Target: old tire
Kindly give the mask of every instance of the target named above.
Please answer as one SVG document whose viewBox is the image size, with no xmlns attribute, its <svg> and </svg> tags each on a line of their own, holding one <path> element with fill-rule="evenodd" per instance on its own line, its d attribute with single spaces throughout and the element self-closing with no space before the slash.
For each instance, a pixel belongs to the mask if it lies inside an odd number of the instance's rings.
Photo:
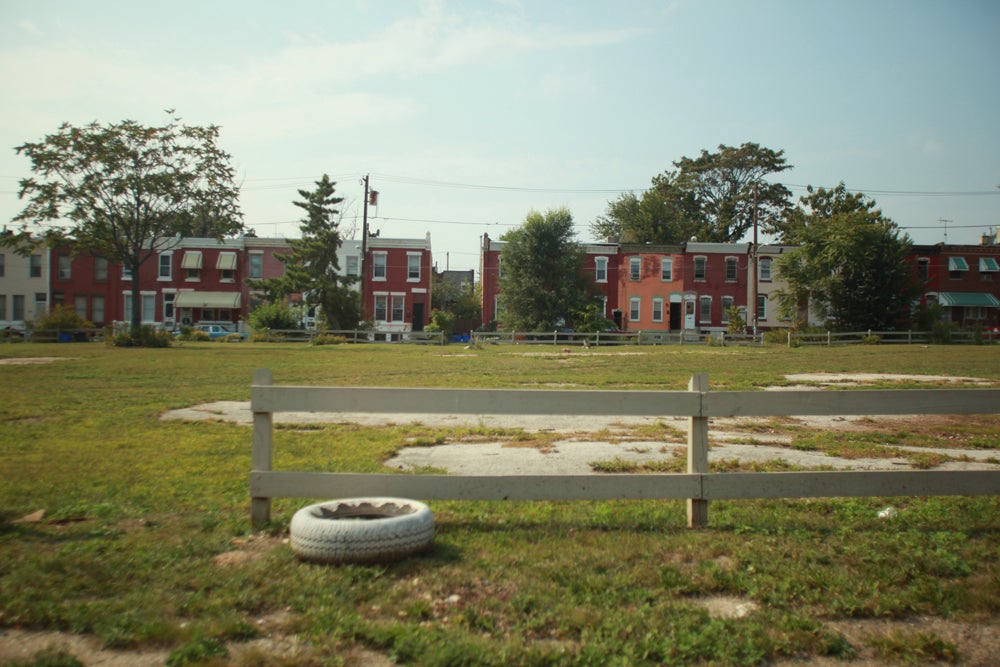
<svg viewBox="0 0 1000 667">
<path fill-rule="evenodd" d="M 302 560 L 325 563 L 369 563 L 396 560 L 426 549 L 432 542 L 435 530 L 433 515 L 425 504 L 413 500 L 383 497 L 334 500 L 308 506 L 297 511 L 292 519 L 290 529 L 290 544 L 294 553 Z"/>
</svg>

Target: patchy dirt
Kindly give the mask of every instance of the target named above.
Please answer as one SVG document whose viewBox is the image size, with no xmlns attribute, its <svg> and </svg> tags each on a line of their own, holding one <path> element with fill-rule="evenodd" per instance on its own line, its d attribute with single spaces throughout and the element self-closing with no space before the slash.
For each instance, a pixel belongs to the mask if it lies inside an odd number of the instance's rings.
<svg viewBox="0 0 1000 667">
<path fill-rule="evenodd" d="M 14 358 L 0 359 L 0 365 L 22 365 L 47 364 L 66 359 L 66 357 L 26 357 L 22 358 Z"/>
</svg>

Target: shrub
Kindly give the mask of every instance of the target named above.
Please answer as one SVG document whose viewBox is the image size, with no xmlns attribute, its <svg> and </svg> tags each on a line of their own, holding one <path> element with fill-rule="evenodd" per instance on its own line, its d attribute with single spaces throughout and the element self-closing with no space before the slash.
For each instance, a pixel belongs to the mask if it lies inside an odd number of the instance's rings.
<svg viewBox="0 0 1000 667">
<path fill-rule="evenodd" d="M 252 328 L 257 331 L 294 329 L 299 328 L 299 319 L 286 302 L 269 302 L 261 305 L 250 314 L 249 319 Z"/>
<path fill-rule="evenodd" d="M 169 347 L 173 339 L 172 333 L 159 329 L 150 325 L 143 325 L 139 330 L 126 333 L 114 333 L 104 339 L 113 347 L 151 347 L 158 348 Z"/>
<path fill-rule="evenodd" d="M 94 328 L 94 324 L 86 320 L 76 313 L 74 309 L 61 304 L 53 307 L 48 313 L 44 315 L 34 324 L 34 328 L 41 330 L 53 330 L 62 331 L 76 329 L 89 329 Z"/>
<path fill-rule="evenodd" d="M 343 344 L 347 342 L 347 338 L 344 336 L 329 334 L 321 334 L 313 338 L 311 342 L 312 345 L 332 345 Z"/>
<path fill-rule="evenodd" d="M 444 332 L 447 336 L 451 334 L 454 328 L 455 319 L 455 315 L 449 312 L 436 309 L 431 312 L 430 321 L 424 330 L 428 332 Z"/>
<path fill-rule="evenodd" d="M 868 345 L 875 345 L 880 344 L 881 340 L 881 336 L 874 334 L 868 334 L 862 338 L 862 343 Z"/>
</svg>

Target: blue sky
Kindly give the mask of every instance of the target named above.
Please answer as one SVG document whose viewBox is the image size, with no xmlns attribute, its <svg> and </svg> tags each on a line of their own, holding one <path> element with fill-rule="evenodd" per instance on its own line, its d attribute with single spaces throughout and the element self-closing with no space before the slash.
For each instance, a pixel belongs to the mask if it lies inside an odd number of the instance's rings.
<svg viewBox="0 0 1000 667">
<path fill-rule="evenodd" d="M 495 238 L 521 223 L 528 211 L 567 206 L 574 215 L 580 241 L 593 240 L 589 225 L 621 191 L 643 189 L 678 158 L 749 141 L 782 151 L 793 168 L 779 176 L 798 198 L 807 184 L 863 190 L 918 243 L 943 242 L 946 218 L 950 243 L 977 243 L 981 234 L 1000 224 L 1000 2 L 691 0 L 421 2 L 396 0 L 177 2 L 0 0 L 0 147 L 0 216 L 6 223 L 21 210 L 16 183 L 30 167 L 12 148 L 56 130 L 60 123 L 114 122 L 127 118 L 150 124 L 162 123 L 172 107 L 189 123 L 221 125 L 221 140 L 240 176 L 245 223 L 262 236 L 297 236 L 299 210 L 290 203 L 325 172 L 337 181 L 346 232 L 359 228 L 364 173 L 381 196 L 370 225 L 384 236 L 415 238 L 430 233 L 438 268 L 476 269 L 481 234 Z"/>
</svg>

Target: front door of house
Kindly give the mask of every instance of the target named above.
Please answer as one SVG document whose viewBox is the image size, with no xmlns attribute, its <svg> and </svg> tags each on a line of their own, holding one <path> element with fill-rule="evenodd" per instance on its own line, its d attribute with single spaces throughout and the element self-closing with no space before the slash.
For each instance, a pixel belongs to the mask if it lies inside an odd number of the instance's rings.
<svg viewBox="0 0 1000 667">
<path fill-rule="evenodd" d="M 696 328 L 696 318 L 695 320 L 696 302 L 692 299 L 686 299 L 684 303 L 684 326 L 685 330 L 691 330 Z"/>
</svg>

